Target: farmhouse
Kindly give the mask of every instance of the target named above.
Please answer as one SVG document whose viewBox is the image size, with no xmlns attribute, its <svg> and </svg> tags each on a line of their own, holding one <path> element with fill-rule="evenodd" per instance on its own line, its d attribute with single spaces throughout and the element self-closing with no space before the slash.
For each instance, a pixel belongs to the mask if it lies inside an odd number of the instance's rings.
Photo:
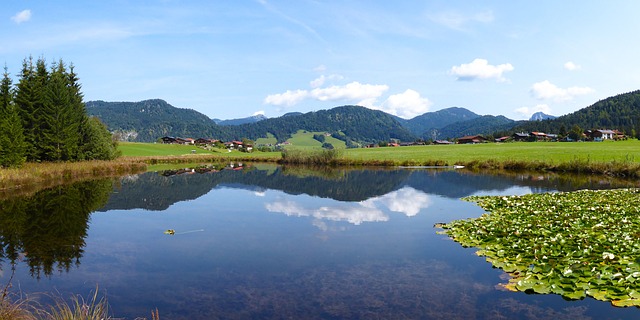
<svg viewBox="0 0 640 320">
<path fill-rule="evenodd" d="M 474 135 L 472 136 L 466 136 L 458 138 L 458 144 L 469 144 L 482 143 L 486 141 L 486 139 L 481 135 Z"/>
<path fill-rule="evenodd" d="M 194 144 L 194 139 L 188 138 L 184 138 L 176 137 L 164 136 L 166 137 L 162 137 L 161 139 L 164 144 L 183 144 L 187 145 Z"/>
<path fill-rule="evenodd" d="M 530 136 L 528 133 L 520 132 L 522 133 L 515 133 L 511 136 L 514 141 L 528 141 L 528 140 Z"/>
</svg>

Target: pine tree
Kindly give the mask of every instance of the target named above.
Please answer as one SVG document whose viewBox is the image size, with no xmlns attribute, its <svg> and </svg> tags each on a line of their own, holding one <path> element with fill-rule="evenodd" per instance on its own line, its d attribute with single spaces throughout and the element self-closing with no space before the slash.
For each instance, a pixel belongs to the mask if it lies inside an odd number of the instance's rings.
<svg viewBox="0 0 640 320">
<path fill-rule="evenodd" d="M 33 62 L 33 57 L 23 60 L 21 73 L 17 88 L 15 99 L 15 105 L 21 120 L 24 132 L 25 148 L 25 155 L 28 161 L 35 161 L 39 160 L 38 155 L 36 139 L 36 130 L 38 125 L 35 112 L 37 98 L 35 79 L 35 68 Z"/>
<path fill-rule="evenodd" d="M 74 160 L 77 151 L 79 134 L 78 123 L 73 118 L 73 113 L 71 109 L 71 99 L 69 90 L 67 86 L 68 82 L 64 65 L 61 61 L 59 64 L 53 66 L 50 76 L 44 87 L 44 95 L 43 104 L 40 115 L 41 125 L 40 139 L 42 151 L 42 159 L 48 161 L 63 161 Z"/>
<path fill-rule="evenodd" d="M 24 152 L 25 145 L 22 124 L 20 118 L 13 102 L 14 94 L 12 88 L 12 81 L 9 74 L 5 64 L 3 78 L 0 84 L 0 166 L 4 167 L 17 166 L 23 164 L 25 160 Z"/>
</svg>

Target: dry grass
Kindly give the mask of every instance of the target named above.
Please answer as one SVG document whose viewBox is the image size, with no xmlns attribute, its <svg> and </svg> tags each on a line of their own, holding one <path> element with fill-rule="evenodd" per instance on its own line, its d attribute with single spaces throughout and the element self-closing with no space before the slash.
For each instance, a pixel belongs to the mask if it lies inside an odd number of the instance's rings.
<svg viewBox="0 0 640 320">
<path fill-rule="evenodd" d="M 141 172 L 146 170 L 146 164 L 139 161 L 133 161 L 126 159 L 117 159 L 119 160 L 107 161 L 61 162 L 59 163 L 27 163 L 18 168 L 4 168 L 0 169 L 0 197 L 4 194 L 27 194 L 40 189 L 68 183 L 103 177 L 119 176 L 127 174 Z"/>
</svg>

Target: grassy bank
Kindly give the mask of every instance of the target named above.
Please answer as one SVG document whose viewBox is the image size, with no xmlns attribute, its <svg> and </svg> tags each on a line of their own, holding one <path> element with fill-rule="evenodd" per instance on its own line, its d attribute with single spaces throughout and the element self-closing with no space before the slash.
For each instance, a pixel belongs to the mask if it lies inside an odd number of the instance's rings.
<svg viewBox="0 0 640 320">
<path fill-rule="evenodd" d="M 589 143 L 519 143 L 463 145 L 438 145 L 360 149 L 342 149 L 337 152 L 316 148 L 305 150 L 293 149 L 283 154 L 279 152 L 259 152 L 247 153 L 214 149 L 208 150 L 192 146 L 148 143 L 122 143 L 119 147 L 124 156 L 114 161 L 97 161 L 66 163 L 28 163 L 20 168 L 0 169 L 0 194 L 23 192 L 96 177 L 115 176 L 144 171 L 147 165 L 174 163 L 251 162 L 273 162 L 293 164 L 364 166 L 443 166 L 462 165 L 470 169 L 520 170 L 546 171 L 609 175 L 630 178 L 640 178 L 640 141 L 636 140 L 613 142 Z"/>
<path fill-rule="evenodd" d="M 27 163 L 19 168 L 8 168 L 0 169 L 0 197 L 4 194 L 9 194 L 13 195 L 27 193 L 48 187 L 100 177 L 121 176 L 126 174 L 137 173 L 146 170 L 146 163 L 135 160 L 122 158 L 114 161 L 95 161 L 73 162 L 49 163 Z"/>
</svg>

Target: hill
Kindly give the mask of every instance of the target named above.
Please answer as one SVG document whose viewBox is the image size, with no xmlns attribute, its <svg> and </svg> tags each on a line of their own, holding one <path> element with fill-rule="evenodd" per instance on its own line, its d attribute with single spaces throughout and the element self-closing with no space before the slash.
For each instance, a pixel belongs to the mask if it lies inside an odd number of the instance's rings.
<svg viewBox="0 0 640 320">
<path fill-rule="evenodd" d="M 511 130 L 514 132 L 520 132 L 541 131 L 549 133 L 558 133 L 563 134 L 572 130 L 576 127 L 581 130 L 594 129 L 616 129 L 622 131 L 626 134 L 636 137 L 640 131 L 640 89 L 632 92 L 621 94 L 598 101 L 592 105 L 569 114 L 554 119 L 548 120 L 522 123 Z"/>
<path fill-rule="evenodd" d="M 208 117 L 194 110 L 177 108 L 160 99 L 152 99 L 138 102 L 118 102 L 90 101 L 86 103 L 86 109 L 88 114 L 99 118 L 106 124 L 110 131 L 115 132 L 128 141 L 152 142 L 163 136 L 196 137 L 216 137 L 221 135 L 223 131 Z"/>
<path fill-rule="evenodd" d="M 312 132 L 329 132 L 336 138 L 344 139 L 349 145 L 349 141 L 361 143 L 367 143 L 397 139 L 404 141 L 413 141 L 417 137 L 404 127 L 392 116 L 384 112 L 359 106 L 342 106 L 326 110 L 322 110 L 267 119 L 256 123 L 237 126 L 239 132 L 253 139 L 266 136 L 266 133 L 271 133 L 280 141 L 284 141 L 299 130 L 304 130 Z"/>
<path fill-rule="evenodd" d="M 462 122 L 472 120 L 481 116 L 464 108 L 456 107 L 452 107 L 433 112 L 429 112 L 415 117 L 409 120 L 405 120 L 401 119 L 401 123 L 410 131 L 414 134 L 422 137 L 431 138 L 431 132 L 435 129 L 440 129 L 448 125 L 458 122 Z"/>
<path fill-rule="evenodd" d="M 137 102 L 118 102 L 90 101 L 85 104 L 89 115 L 97 116 L 107 125 L 110 131 L 114 132 L 126 141 L 152 142 L 163 136 L 197 137 L 210 137 L 225 140 L 248 138 L 255 140 L 272 134 L 280 142 L 284 141 L 300 130 L 315 132 L 328 132 L 348 143 L 367 143 L 397 139 L 404 141 L 413 141 L 416 137 L 405 128 L 392 116 L 383 112 L 356 106 L 344 106 L 302 114 L 291 113 L 281 117 L 261 120 L 256 122 L 223 126 L 215 124 L 213 120 L 194 110 L 177 108 L 160 99 L 154 99 Z"/>
<path fill-rule="evenodd" d="M 249 123 L 254 123 L 263 120 L 267 119 L 267 117 L 261 114 L 257 114 L 259 115 L 255 115 L 248 117 L 235 119 L 223 120 L 217 119 L 213 119 L 213 121 L 217 124 L 222 126 L 231 125 L 239 125 Z"/>
<path fill-rule="evenodd" d="M 491 135 L 497 132 L 507 131 L 511 129 L 519 123 L 503 116 L 484 115 L 474 119 L 466 121 L 453 123 L 437 130 L 437 139 L 446 139 L 457 138 L 463 136 L 482 134 L 483 135 Z"/>
</svg>

